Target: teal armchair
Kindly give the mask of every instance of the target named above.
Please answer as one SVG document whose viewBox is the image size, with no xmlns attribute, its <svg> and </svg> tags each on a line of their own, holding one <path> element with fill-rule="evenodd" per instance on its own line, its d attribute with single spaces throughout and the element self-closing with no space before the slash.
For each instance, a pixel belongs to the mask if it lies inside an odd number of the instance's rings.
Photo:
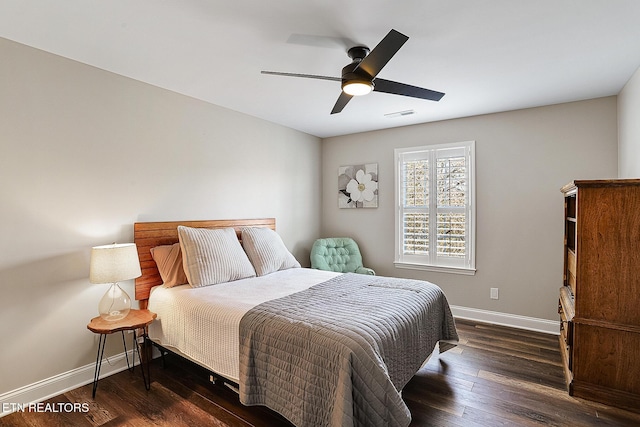
<svg viewBox="0 0 640 427">
<path fill-rule="evenodd" d="M 364 267 L 361 254 L 358 245 L 353 239 L 345 237 L 340 237 L 336 238 L 326 238 L 316 240 L 313 245 L 310 256 L 312 268 L 316 269 L 346 273 L 349 272 L 371 275 L 375 275 L 375 271 L 369 268 Z"/>
</svg>

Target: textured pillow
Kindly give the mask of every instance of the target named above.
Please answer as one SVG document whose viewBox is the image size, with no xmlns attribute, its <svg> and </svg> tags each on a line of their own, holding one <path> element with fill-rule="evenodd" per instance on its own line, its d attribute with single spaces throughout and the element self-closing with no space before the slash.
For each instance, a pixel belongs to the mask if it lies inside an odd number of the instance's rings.
<svg viewBox="0 0 640 427">
<path fill-rule="evenodd" d="M 179 242 L 172 245 L 163 245 L 151 248 L 150 252 L 157 266 L 165 287 L 171 287 L 188 283 L 183 267 L 182 257 Z"/>
<path fill-rule="evenodd" d="M 199 287 L 217 284 L 255 276 L 255 271 L 241 245 L 233 228 L 218 229 L 192 228 L 178 225 L 178 233 L 183 259 L 183 265 L 189 284 L 193 287 Z"/>
<path fill-rule="evenodd" d="M 279 235 L 274 231 L 268 228 L 256 227 L 246 227 L 242 229 L 242 244 L 258 276 L 262 276 L 276 271 L 302 267 L 292 254 L 288 251 Z"/>
</svg>

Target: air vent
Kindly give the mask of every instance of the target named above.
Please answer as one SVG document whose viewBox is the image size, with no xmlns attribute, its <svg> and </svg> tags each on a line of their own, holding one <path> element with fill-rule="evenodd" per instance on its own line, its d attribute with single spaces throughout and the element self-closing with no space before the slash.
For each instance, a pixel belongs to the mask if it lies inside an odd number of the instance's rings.
<svg viewBox="0 0 640 427">
<path fill-rule="evenodd" d="M 384 114 L 385 117 L 390 118 L 395 118 L 405 116 L 412 115 L 416 113 L 414 110 L 406 110 L 402 111 Z"/>
</svg>

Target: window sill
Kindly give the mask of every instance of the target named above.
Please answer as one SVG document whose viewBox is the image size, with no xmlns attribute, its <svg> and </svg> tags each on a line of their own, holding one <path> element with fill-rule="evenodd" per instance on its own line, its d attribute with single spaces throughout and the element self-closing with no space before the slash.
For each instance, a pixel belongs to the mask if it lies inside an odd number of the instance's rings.
<svg viewBox="0 0 640 427">
<path fill-rule="evenodd" d="M 402 262 L 394 262 L 395 267 L 398 268 L 416 270 L 428 271 L 446 273 L 466 275 L 475 275 L 477 269 L 473 268 L 456 267 L 446 266 L 438 266 L 421 264 Z"/>
</svg>

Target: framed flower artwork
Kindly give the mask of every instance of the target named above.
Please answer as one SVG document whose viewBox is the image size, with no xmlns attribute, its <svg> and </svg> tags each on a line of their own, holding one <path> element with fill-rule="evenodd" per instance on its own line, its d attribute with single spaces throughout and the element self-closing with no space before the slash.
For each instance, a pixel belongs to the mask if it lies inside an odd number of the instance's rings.
<svg viewBox="0 0 640 427">
<path fill-rule="evenodd" d="M 378 208 L 378 163 L 371 164 L 365 164 L 339 167 L 338 174 L 338 204 L 339 208 Z"/>
</svg>

